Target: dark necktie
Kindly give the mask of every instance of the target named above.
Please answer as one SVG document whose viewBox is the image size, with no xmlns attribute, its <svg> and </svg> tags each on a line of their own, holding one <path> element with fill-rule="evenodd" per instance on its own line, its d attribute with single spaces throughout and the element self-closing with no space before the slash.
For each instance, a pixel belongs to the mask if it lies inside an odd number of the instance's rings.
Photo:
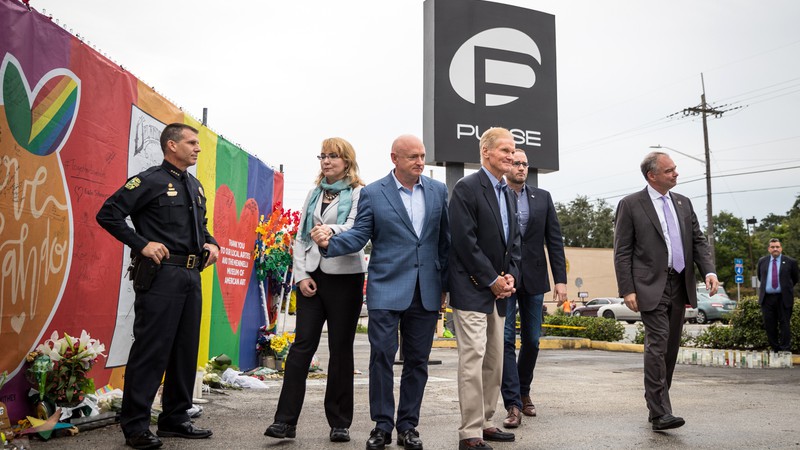
<svg viewBox="0 0 800 450">
<path fill-rule="evenodd" d="M 778 273 L 777 262 L 777 258 L 773 258 L 772 261 L 772 274 L 771 279 L 772 287 L 773 289 L 777 289 L 779 284 L 778 281 Z"/>
<path fill-rule="evenodd" d="M 195 248 L 193 251 L 199 251 L 201 247 L 200 239 L 199 222 L 197 215 L 197 205 L 195 201 L 195 194 L 190 182 L 188 172 L 184 172 L 181 177 L 188 196 L 189 204 L 189 211 L 191 216 L 192 230 L 194 238 Z"/>
<path fill-rule="evenodd" d="M 498 204 L 503 224 L 504 238 L 504 242 L 507 243 L 508 234 L 509 232 L 508 217 L 508 213 L 505 194 L 507 185 L 498 182 L 496 186 L 497 196 L 498 200 Z"/>
</svg>

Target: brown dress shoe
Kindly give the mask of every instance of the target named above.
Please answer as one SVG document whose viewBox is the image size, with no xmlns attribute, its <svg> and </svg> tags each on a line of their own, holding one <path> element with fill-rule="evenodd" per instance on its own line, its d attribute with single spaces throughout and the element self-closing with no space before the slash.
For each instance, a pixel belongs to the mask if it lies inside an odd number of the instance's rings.
<svg viewBox="0 0 800 450">
<path fill-rule="evenodd" d="M 464 439 L 459 441 L 459 450 L 492 450 L 492 447 L 480 438 L 471 438 L 469 439 Z"/>
<path fill-rule="evenodd" d="M 506 442 L 511 442 L 515 441 L 515 434 L 508 432 L 504 432 L 499 429 L 495 427 L 491 427 L 483 430 L 483 440 L 487 441 Z"/>
<path fill-rule="evenodd" d="M 534 417 L 537 415 L 535 407 L 531 400 L 530 396 L 521 396 L 522 406 L 522 413 L 527 416 Z"/>
<path fill-rule="evenodd" d="M 520 426 L 521 422 L 521 413 L 519 408 L 516 405 L 509 407 L 507 415 L 503 422 L 503 428 L 516 428 Z"/>
</svg>

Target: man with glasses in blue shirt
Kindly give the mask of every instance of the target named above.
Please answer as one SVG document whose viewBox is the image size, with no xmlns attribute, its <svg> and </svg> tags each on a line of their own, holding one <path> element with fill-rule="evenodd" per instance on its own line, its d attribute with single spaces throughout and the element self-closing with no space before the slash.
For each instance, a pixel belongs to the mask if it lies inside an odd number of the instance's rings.
<svg viewBox="0 0 800 450">
<path fill-rule="evenodd" d="M 501 393 L 508 414 L 502 425 L 507 428 L 517 428 L 521 423 L 521 415 L 536 416 L 536 410 L 531 398 L 531 386 L 534 370 L 538 356 L 542 322 L 544 294 L 550 290 L 545 253 L 546 248 L 555 285 L 554 300 L 561 302 L 567 299 L 566 278 L 566 261 L 561 230 L 552 199 L 549 192 L 526 184 L 528 173 L 528 160 L 524 150 L 517 148 L 514 153 L 514 160 L 511 171 L 506 173 L 506 180 L 517 202 L 517 217 L 520 228 L 521 248 L 520 276 L 517 282 L 517 292 L 508 298 L 505 320 L 503 370 Z M 516 343 L 516 326 L 517 304 L 519 305 L 521 346 L 518 358 L 515 353 Z"/>
</svg>

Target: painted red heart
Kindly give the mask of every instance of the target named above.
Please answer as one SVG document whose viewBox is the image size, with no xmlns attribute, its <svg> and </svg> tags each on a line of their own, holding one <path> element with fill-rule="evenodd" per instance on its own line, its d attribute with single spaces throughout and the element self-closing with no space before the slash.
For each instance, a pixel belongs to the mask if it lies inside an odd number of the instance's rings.
<svg viewBox="0 0 800 450">
<path fill-rule="evenodd" d="M 255 200 L 251 198 L 246 201 L 237 222 L 235 196 L 228 186 L 222 185 L 217 190 L 214 209 L 214 236 L 220 247 L 220 254 L 216 265 L 216 269 L 224 306 L 233 333 L 237 332 L 254 263 L 252 256 L 258 222 L 258 206 Z"/>
</svg>

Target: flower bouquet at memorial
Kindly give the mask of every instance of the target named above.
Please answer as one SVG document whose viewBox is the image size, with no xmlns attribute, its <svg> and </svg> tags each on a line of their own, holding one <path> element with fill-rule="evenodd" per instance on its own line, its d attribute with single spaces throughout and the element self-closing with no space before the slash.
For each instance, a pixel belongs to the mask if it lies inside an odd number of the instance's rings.
<svg viewBox="0 0 800 450">
<path fill-rule="evenodd" d="M 284 332 L 283 334 L 276 334 L 270 331 L 266 326 L 262 326 L 259 331 L 256 348 L 261 366 L 281 370 L 282 363 L 288 353 L 289 349 L 295 338 L 293 333 Z"/>
<path fill-rule="evenodd" d="M 268 218 L 261 216 L 256 230 L 257 236 L 254 253 L 255 269 L 259 281 L 270 280 L 269 286 L 271 294 L 276 295 L 280 293 L 283 288 L 287 293 L 289 287 L 287 273 L 292 264 L 292 245 L 297 233 L 300 220 L 300 212 L 282 209 L 281 202 L 277 202 Z"/>
<path fill-rule="evenodd" d="M 50 338 L 38 346 L 34 352 L 29 353 L 26 359 L 30 366 L 27 371 L 29 379 L 34 386 L 33 400 L 37 403 L 37 415 L 47 414 L 46 418 L 58 407 L 76 407 L 82 403 L 86 394 L 95 392 L 94 380 L 87 375 L 100 356 L 104 356 L 105 346 L 83 330 L 79 339 L 66 333 L 60 339 L 57 331 L 53 332 Z"/>
</svg>

